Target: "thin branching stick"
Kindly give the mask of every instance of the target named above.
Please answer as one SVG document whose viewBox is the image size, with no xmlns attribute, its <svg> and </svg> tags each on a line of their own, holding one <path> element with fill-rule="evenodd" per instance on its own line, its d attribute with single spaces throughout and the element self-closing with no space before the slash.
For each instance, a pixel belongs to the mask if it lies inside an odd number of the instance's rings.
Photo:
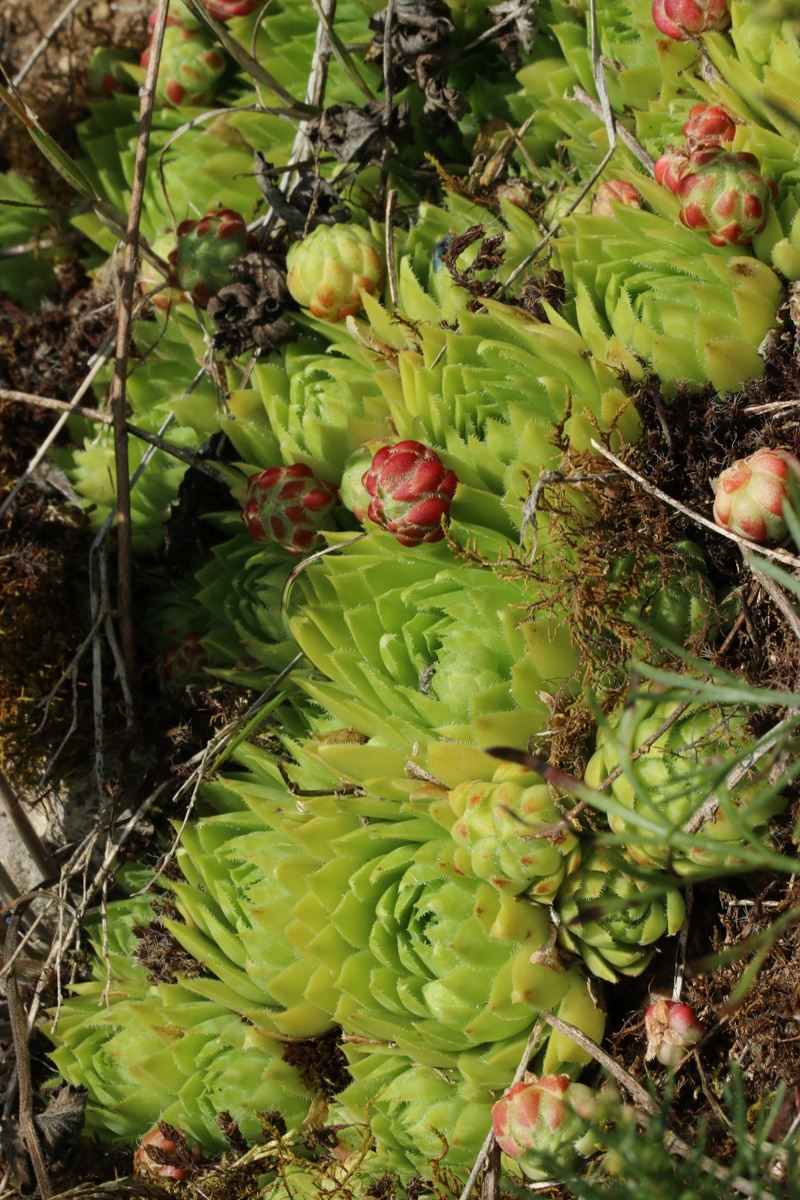
<svg viewBox="0 0 800 1200">
<path fill-rule="evenodd" d="M 126 426 L 126 400 L 127 364 L 132 332 L 134 297 L 137 275 L 139 231 L 147 173 L 150 136 L 155 90 L 170 0 L 158 0 L 145 82 L 140 92 L 141 100 L 139 126 L 125 247 L 117 333 L 115 364 L 110 400 L 114 423 L 117 505 L 119 625 L 129 684 L 134 694 L 138 692 L 137 655 L 133 622 L 132 546 L 129 469 L 128 464 L 128 434 Z"/>
<path fill-rule="evenodd" d="M 113 417 L 107 413 L 48 397 L 43 397 L 30 393 L 0 388 L 0 399 L 18 403 L 23 403 L 57 411 L 67 412 L 93 421 L 111 426 L 114 422 Z M 125 427 L 128 433 L 209 476 L 219 482 L 224 482 L 224 478 L 218 470 L 199 458 L 192 452 L 168 442 L 157 434 L 153 434 L 126 420 Z"/>
<path fill-rule="evenodd" d="M 592 437 L 591 445 L 604 457 L 637 483 L 648 493 L 681 513 L 693 522 L 709 529 L 718 535 L 734 542 L 744 549 L 787 564 L 796 568 L 800 567 L 800 558 L 790 552 L 778 549 L 772 549 L 753 542 L 718 526 L 712 521 L 695 512 L 648 481 Z"/>
</svg>

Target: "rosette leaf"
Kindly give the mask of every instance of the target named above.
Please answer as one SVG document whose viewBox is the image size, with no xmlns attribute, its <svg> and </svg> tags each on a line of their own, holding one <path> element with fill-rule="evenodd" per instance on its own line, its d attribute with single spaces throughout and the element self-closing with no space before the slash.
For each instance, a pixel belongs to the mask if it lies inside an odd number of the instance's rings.
<svg viewBox="0 0 800 1200">
<path fill-rule="evenodd" d="M 684 707 L 642 694 L 623 722 L 623 709 L 615 710 L 597 734 L 597 747 L 586 768 L 585 781 L 593 787 L 621 767 L 609 790 L 616 808 L 609 812 L 609 824 L 631 857 L 642 866 L 661 867 L 668 862 L 682 875 L 692 877 L 706 868 L 730 867 L 743 862 L 736 854 L 748 838 L 765 835 L 767 819 L 784 808 L 786 801 L 776 790 L 745 778 L 730 790 L 726 783 L 731 761 L 749 743 L 746 711 L 709 703 L 695 703 Z M 634 759 L 631 753 L 641 746 L 645 749 Z M 617 806 L 631 814 L 626 818 Z"/>
<path fill-rule="evenodd" d="M 661 887 L 631 872 L 629 863 L 622 854 L 604 846 L 585 852 L 577 869 L 563 884 L 555 900 L 556 910 L 559 916 L 558 944 L 579 955 L 593 974 L 614 983 L 621 974 L 637 976 L 646 968 L 654 952 L 654 943 L 661 937 L 675 934 L 683 923 L 685 906 L 681 892 L 672 886 Z"/>
<path fill-rule="evenodd" d="M 531 772 L 510 764 L 501 764 L 491 782 L 464 782 L 449 792 L 448 801 L 456 819 L 451 829 L 451 837 L 456 844 L 452 865 L 459 872 L 487 880 L 500 890 L 515 894 L 524 893 L 529 899 L 549 904 L 566 877 L 576 870 L 580 861 L 580 846 L 577 838 L 565 824 L 562 813 L 556 808 L 547 785 Z M 555 830 L 548 836 L 537 836 L 549 828 Z"/>
</svg>

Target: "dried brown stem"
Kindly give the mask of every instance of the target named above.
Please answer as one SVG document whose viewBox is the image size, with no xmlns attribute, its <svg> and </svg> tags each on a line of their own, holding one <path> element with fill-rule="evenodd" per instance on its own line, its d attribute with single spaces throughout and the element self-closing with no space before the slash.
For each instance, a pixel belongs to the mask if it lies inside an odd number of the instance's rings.
<svg viewBox="0 0 800 1200">
<path fill-rule="evenodd" d="M 631 151 L 651 175 L 653 175 L 655 162 L 630 131 L 623 125 L 615 121 L 615 129 L 618 137 Z M 573 98 L 600 120 L 604 120 L 601 105 L 582 88 L 576 84 L 573 90 Z"/>
<path fill-rule="evenodd" d="M 87 408 L 48 397 L 42 397 L 29 393 L 5 389 L 0 389 L 0 400 L 30 404 L 56 411 L 62 411 L 104 424 L 113 425 L 114 417 L 100 410 Z M 128 433 L 198 470 L 219 482 L 225 482 L 221 473 L 191 452 L 173 444 L 156 434 L 149 432 L 134 424 L 126 421 L 125 426 Z"/>
</svg>

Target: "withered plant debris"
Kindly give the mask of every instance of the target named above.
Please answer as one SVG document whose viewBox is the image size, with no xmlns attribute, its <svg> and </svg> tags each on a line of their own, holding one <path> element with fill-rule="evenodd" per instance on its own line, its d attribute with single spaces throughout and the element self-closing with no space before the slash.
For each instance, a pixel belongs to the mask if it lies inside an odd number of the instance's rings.
<svg viewBox="0 0 800 1200">
<path fill-rule="evenodd" d="M 287 198 L 277 185 L 276 179 L 283 172 L 276 172 L 273 166 L 258 150 L 255 154 L 255 178 L 266 200 L 287 226 L 292 234 L 299 238 L 304 237 L 317 226 L 344 223 L 350 219 L 350 210 L 334 207 L 340 203 L 340 197 L 331 184 L 307 168 L 300 169 L 298 181 Z"/>
<path fill-rule="evenodd" d="M 317 1037 L 295 1042 L 287 1042 L 282 1055 L 283 1060 L 298 1071 L 306 1090 L 325 1099 L 330 1099 L 344 1089 L 352 1080 L 345 1055 L 340 1044 L 341 1030 L 337 1027 Z"/>
<path fill-rule="evenodd" d="M 781 914 L 800 908 L 800 883 L 777 879 L 762 883 L 754 895 L 746 886 L 720 893 L 718 925 L 711 933 L 712 951 L 717 952 L 740 946 L 743 954 L 734 961 L 700 973 L 692 982 L 692 994 L 722 1019 L 720 1056 L 723 1064 L 733 1058 L 742 1068 L 746 1092 L 753 1105 L 773 1094 L 778 1081 L 785 1081 L 787 1088 L 781 1120 L 785 1130 L 798 1113 L 797 1083 L 800 1078 L 800 1042 L 797 1035 L 797 1013 L 800 1006 L 800 920 L 794 922 L 774 944 L 741 1003 L 733 1007 L 727 1003 L 751 960 L 746 948 L 747 940 L 767 931 Z M 781 1130 L 774 1130 L 772 1137 L 782 1137 Z"/>
<path fill-rule="evenodd" d="M 248 1149 L 248 1144 L 237 1123 L 227 1109 L 217 1115 L 217 1122 L 232 1151 L 240 1156 L 246 1153 Z"/>
<path fill-rule="evenodd" d="M 297 308 L 286 287 L 286 272 L 284 263 L 260 250 L 250 250 L 228 267 L 233 283 L 223 286 L 209 301 L 207 311 L 215 330 L 214 347 L 235 357 L 255 346 L 262 350 L 273 350 L 288 339 L 295 331 L 294 321 L 283 316 L 285 310 Z"/>
<path fill-rule="evenodd" d="M 539 12 L 540 0 L 503 0 L 498 4 L 487 6 L 487 14 L 499 27 L 494 34 L 494 40 L 513 72 L 517 72 L 521 61 L 519 52 L 520 48 L 526 53 L 531 53 L 539 27 Z"/>
<path fill-rule="evenodd" d="M 87 1091 L 64 1086 L 54 1095 L 45 1111 L 32 1117 L 45 1163 L 49 1170 L 57 1164 L 62 1153 L 73 1145 L 83 1126 Z M 12 1172 L 16 1178 L 23 1193 L 28 1194 L 36 1188 L 36 1179 L 31 1160 L 20 1125 L 9 1121 L 4 1124 L 0 1133 L 0 1140 Z"/>
<path fill-rule="evenodd" d="M 563 272 L 546 266 L 540 278 L 532 274 L 527 277 L 519 295 L 519 306 L 538 320 L 545 322 L 548 318 L 543 306 L 546 302 L 557 311 L 565 301 L 565 284 Z"/>
<path fill-rule="evenodd" d="M 148 971 L 148 982 L 155 984 L 160 983 L 175 984 L 180 977 L 189 978 L 209 977 L 211 973 L 206 966 L 184 949 L 175 936 L 164 924 L 162 918 L 183 923 L 180 912 L 168 896 L 162 894 L 153 898 L 151 904 L 156 918 L 146 925 L 132 925 L 132 933 L 140 941 L 134 952 L 134 956 Z"/>
<path fill-rule="evenodd" d="M 190 1177 L 208 1169 L 199 1163 L 193 1154 L 186 1135 L 183 1131 L 164 1121 L 158 1121 L 158 1128 L 163 1138 L 172 1143 L 172 1147 L 168 1150 L 161 1146 L 150 1144 L 139 1147 L 155 1165 L 175 1167 L 185 1170 Z M 143 1162 L 135 1167 L 137 1173 L 147 1173 L 148 1167 Z"/>
<path fill-rule="evenodd" d="M 412 133 L 409 117 L 409 106 L 407 100 L 391 105 L 387 122 L 386 103 L 378 98 L 361 106 L 337 104 L 327 107 L 319 117 L 308 123 L 305 134 L 308 140 L 340 162 L 366 164 L 380 160 L 391 143 L 396 147 L 407 143 Z"/>
<path fill-rule="evenodd" d="M 474 312 L 480 305 L 480 300 L 493 295 L 501 285 L 499 279 L 493 274 L 502 263 L 504 255 L 502 247 L 504 236 L 503 232 L 490 236 L 486 235 L 482 225 L 474 225 L 458 235 L 451 238 L 444 251 L 443 260 L 455 283 L 469 292 L 472 298 L 468 303 L 468 307 Z M 461 254 L 477 241 L 481 241 L 481 245 L 472 263 L 464 270 L 456 264 Z M 480 279 L 479 273 L 490 273 Z"/>
<path fill-rule="evenodd" d="M 418 81 L 424 89 L 424 81 L 436 70 L 449 64 L 452 55 L 451 38 L 456 29 L 450 18 L 450 10 L 443 0 L 396 0 L 389 26 L 389 80 L 393 92 L 406 86 L 410 78 Z M 385 71 L 384 60 L 387 10 L 383 9 L 370 17 L 368 26 L 375 34 L 366 55 L 366 61 L 373 62 Z"/>
</svg>

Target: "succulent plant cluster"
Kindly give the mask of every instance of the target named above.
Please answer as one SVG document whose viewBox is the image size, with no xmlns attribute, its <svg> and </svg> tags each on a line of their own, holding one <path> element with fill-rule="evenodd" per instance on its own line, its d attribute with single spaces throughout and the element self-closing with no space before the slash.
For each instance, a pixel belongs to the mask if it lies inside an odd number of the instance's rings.
<svg viewBox="0 0 800 1200">
<path fill-rule="evenodd" d="M 589 1089 L 575 1081 L 588 1053 L 549 1025 L 525 1052 L 539 1015 L 552 1013 L 600 1041 L 605 1019 L 595 985 L 661 968 L 658 944 L 681 928 L 686 908 L 678 882 L 741 866 L 785 800 L 746 769 L 731 777 L 750 739 L 747 711 L 727 703 L 678 705 L 644 688 L 628 703 L 572 636 L 570 596 L 549 603 L 554 563 L 582 564 L 582 543 L 558 540 L 566 512 L 592 520 L 598 441 L 621 453 L 640 437 L 650 396 L 668 427 L 671 401 L 702 406 L 710 389 L 734 393 L 764 373 L 763 345 L 800 265 L 798 132 L 768 95 L 796 97 L 800 53 L 777 16 L 758 23 L 742 0 L 623 0 L 596 8 L 611 111 L 628 132 L 599 181 L 607 127 L 577 96 L 595 88 L 586 5 L 541 0 L 538 26 L 495 37 L 493 11 L 478 3 L 339 0 L 322 112 L 303 102 L 309 68 L 320 61 L 317 6 L 304 0 L 255 13 L 249 0 L 208 0 L 209 22 L 180 5 L 167 29 L 153 133 L 167 194 L 153 171 L 146 185 L 141 232 L 154 249 L 142 287 L 162 286 L 166 304 L 135 325 L 139 366 L 127 386 L 134 420 L 192 450 L 224 431 L 227 448 L 214 465 L 230 490 L 230 509 L 210 516 L 221 541 L 186 586 L 184 626 L 157 646 L 164 690 L 222 681 L 264 691 L 281 675 L 279 703 L 259 746 L 240 744 L 230 777 L 205 783 L 203 814 L 180 829 L 177 879 L 134 881 L 158 892 L 155 916 L 141 895 L 109 905 L 110 944 L 61 1009 L 52 1059 L 67 1080 L 89 1088 L 88 1129 L 106 1138 L 142 1138 L 175 1182 L 192 1163 L 169 1161 L 181 1140 L 150 1132 L 163 1120 L 209 1155 L 225 1146 L 217 1117 L 227 1111 L 248 1141 L 264 1138 L 260 1114 L 276 1110 L 295 1132 L 324 1106 L 337 1146 L 325 1159 L 332 1180 L 368 1146 L 369 1171 L 429 1179 L 432 1159 L 463 1179 L 492 1124 L 512 1179 L 537 1178 L 537 1152 L 592 1154 Z M 609 555 L 602 581 L 615 610 L 597 621 L 600 643 L 634 622 L 637 658 L 664 663 L 663 642 L 707 652 L 723 625 L 712 558 L 681 534 L 665 548 Z M 770 445 L 723 470 L 715 485 L 713 519 L 754 542 L 783 537 L 800 462 L 788 448 Z M 106 85 L 80 132 L 89 175 L 107 202 L 126 209 L 135 158 L 135 96 Z M 580 705 L 589 666 L 606 716 L 572 753 L 595 797 L 589 824 L 567 794 L 517 760 L 554 739 Z M 133 521 L 141 553 L 158 548 L 184 472 L 160 450 L 134 490 Z M 62 458 L 98 523 L 115 503 L 110 441 L 75 426 L 84 448 Z M 672 1067 L 699 1035 L 694 1015 L 665 1000 L 648 1019 L 651 1056 Z M 102 255 L 113 238 L 93 214 L 75 218 Z M 382 132 L 361 93 L 390 83 Z M 307 1194 L 303 1162 L 274 1186 Z M 540 502 L 543 483 L 563 485 L 558 504 Z M 414 109 L 418 137 L 404 140 L 405 104 Z M 226 102 L 210 122 L 196 109 Z M 142 66 L 118 69 L 140 82 Z"/>
</svg>

